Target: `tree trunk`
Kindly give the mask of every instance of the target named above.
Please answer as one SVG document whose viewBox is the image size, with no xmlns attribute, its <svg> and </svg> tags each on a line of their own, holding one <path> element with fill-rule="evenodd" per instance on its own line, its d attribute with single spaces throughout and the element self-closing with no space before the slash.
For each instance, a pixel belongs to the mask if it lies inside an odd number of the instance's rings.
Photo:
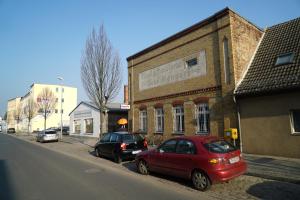
<svg viewBox="0 0 300 200">
<path fill-rule="evenodd" d="M 28 119 L 28 136 L 30 133 L 30 119 Z"/>
<path fill-rule="evenodd" d="M 99 117 L 100 123 L 99 136 L 99 140 L 102 136 L 103 132 L 103 128 L 102 124 L 103 122 L 102 117 L 102 113 L 100 109 L 99 111 L 99 115 L 100 119 Z"/>
<path fill-rule="evenodd" d="M 46 129 L 46 117 L 47 119 L 46 114 L 45 112 L 44 119 L 44 132 Z"/>
</svg>

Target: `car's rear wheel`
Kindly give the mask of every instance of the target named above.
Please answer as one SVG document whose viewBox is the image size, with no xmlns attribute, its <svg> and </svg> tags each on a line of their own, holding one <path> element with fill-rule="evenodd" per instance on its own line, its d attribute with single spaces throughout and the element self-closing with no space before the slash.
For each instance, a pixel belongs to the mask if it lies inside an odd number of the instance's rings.
<svg viewBox="0 0 300 200">
<path fill-rule="evenodd" d="M 146 162 L 144 160 L 140 160 L 138 163 L 138 171 L 140 174 L 147 175 L 149 174 L 148 166 Z"/>
<path fill-rule="evenodd" d="M 192 181 L 193 185 L 197 190 L 204 191 L 210 188 L 211 184 L 210 180 L 206 174 L 200 171 L 197 170 L 193 172 L 192 177 Z"/>
</svg>

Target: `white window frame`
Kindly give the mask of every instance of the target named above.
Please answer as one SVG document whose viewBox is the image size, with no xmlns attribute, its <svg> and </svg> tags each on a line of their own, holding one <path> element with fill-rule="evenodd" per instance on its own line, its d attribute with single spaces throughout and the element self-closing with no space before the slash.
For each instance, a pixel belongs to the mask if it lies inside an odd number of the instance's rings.
<svg viewBox="0 0 300 200">
<path fill-rule="evenodd" d="M 157 133 L 163 133 L 164 131 L 164 112 L 163 108 L 156 108 L 155 111 L 155 129 Z M 162 127 L 159 127 L 159 123 L 157 122 L 160 122 L 161 126 Z"/>
<path fill-rule="evenodd" d="M 290 118 L 291 132 L 292 135 L 300 135 L 300 132 L 295 131 L 294 122 L 293 112 L 298 111 L 296 112 L 300 112 L 300 109 L 292 109 L 294 110 L 290 110 Z"/>
<path fill-rule="evenodd" d="M 140 131 L 145 132 L 147 131 L 147 110 L 145 109 L 141 110 L 140 111 L 140 124 L 139 122 L 140 128 L 139 126 L 140 130 Z"/>
<path fill-rule="evenodd" d="M 183 129 L 185 129 L 184 124 L 184 106 L 182 105 L 177 105 L 179 106 L 174 106 L 173 109 L 173 132 L 177 134 L 183 134 L 185 130 Z M 179 118 L 179 130 L 177 130 L 177 122 L 176 117 L 178 116 Z M 177 110 L 181 112 L 176 112 Z"/>
<path fill-rule="evenodd" d="M 195 117 L 197 124 L 197 134 L 205 134 L 205 135 L 209 134 L 210 126 L 210 119 L 209 114 L 210 116 L 209 107 L 208 103 L 200 103 L 195 105 Z M 203 121 L 201 124 L 200 120 L 200 116 L 202 116 Z"/>
</svg>

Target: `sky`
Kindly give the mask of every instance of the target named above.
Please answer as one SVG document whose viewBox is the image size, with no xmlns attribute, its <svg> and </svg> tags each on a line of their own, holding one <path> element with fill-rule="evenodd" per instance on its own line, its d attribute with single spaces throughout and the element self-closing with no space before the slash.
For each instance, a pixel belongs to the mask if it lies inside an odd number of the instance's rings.
<svg viewBox="0 0 300 200">
<path fill-rule="evenodd" d="M 120 55 L 122 64 L 122 83 L 127 85 L 127 65 L 126 58 L 212 15 L 223 8 L 228 7 L 232 9 L 261 28 L 265 28 L 289 20 L 300 17 L 300 0 L 271 1 L 265 0 L 170 0 L 124 0 L 120 1 L 112 0 L 26 0 L 21 1 L 11 0 L 0 0 L 0 116 L 3 116 L 7 108 L 7 101 L 12 98 L 25 95 L 33 83 L 58 84 L 57 75 L 64 78 L 63 84 L 78 88 L 78 102 L 88 99 L 82 85 L 80 75 L 80 62 L 87 38 L 93 28 L 98 29 L 102 23 L 111 42 Z M 123 102 L 123 93 L 122 86 L 119 95 L 114 101 Z"/>
</svg>

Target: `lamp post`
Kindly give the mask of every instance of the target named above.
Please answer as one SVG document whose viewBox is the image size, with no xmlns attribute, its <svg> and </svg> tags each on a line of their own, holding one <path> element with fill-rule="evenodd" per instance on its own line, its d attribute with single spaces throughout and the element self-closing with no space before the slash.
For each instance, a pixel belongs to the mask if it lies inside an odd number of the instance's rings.
<svg viewBox="0 0 300 200">
<path fill-rule="evenodd" d="M 60 87 L 61 91 L 60 106 L 60 115 L 61 119 L 60 126 L 60 138 L 62 141 L 62 126 L 63 128 L 62 119 L 62 113 L 63 115 L 62 110 L 62 105 L 63 93 L 62 88 L 63 90 L 62 83 L 63 79 L 64 81 L 63 77 L 58 76 L 57 79 L 60 80 L 61 85 L 60 83 L 61 89 Z"/>
</svg>

